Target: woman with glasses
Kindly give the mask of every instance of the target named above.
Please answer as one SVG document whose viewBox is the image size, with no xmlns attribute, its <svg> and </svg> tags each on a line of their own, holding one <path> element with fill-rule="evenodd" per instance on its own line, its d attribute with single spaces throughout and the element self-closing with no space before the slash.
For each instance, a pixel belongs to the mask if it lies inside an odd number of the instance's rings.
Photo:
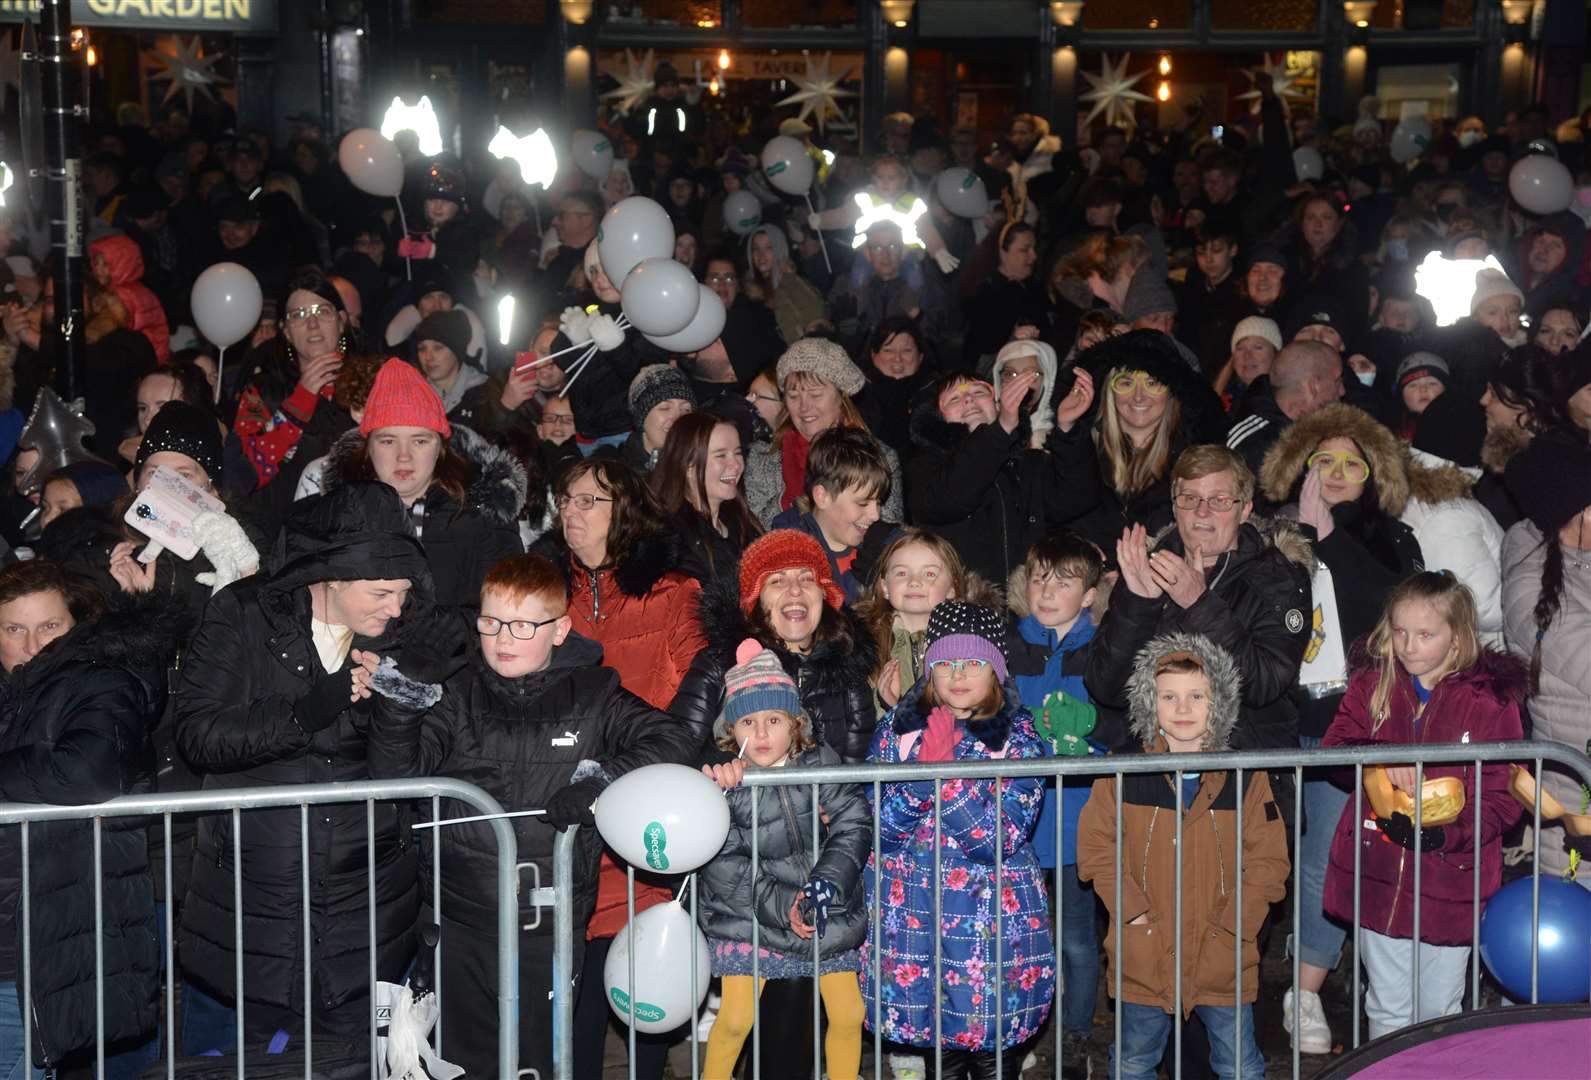
<svg viewBox="0 0 1591 1080">
<path fill-rule="evenodd" d="M 434 582 L 434 595 L 439 606 L 472 605 L 487 569 L 503 558 L 522 551 L 517 521 L 527 495 L 525 469 L 508 453 L 464 427 L 449 424 L 441 400 L 420 373 L 401 359 L 391 358 L 380 369 L 364 403 L 359 427 L 338 440 L 324 469 L 323 490 L 329 494 L 344 486 L 375 481 L 394 489 L 408 510 L 411 529 L 422 545 Z"/>
<path fill-rule="evenodd" d="M 1313 547 L 1311 637 L 1299 677 L 1300 695 L 1299 744 L 1307 749 L 1319 745 L 1345 693 L 1350 643 L 1375 628 L 1387 598 L 1402 579 L 1427 567 L 1415 532 L 1400 519 L 1409 500 L 1410 480 L 1401 443 L 1390 430 L 1356 407 L 1335 403 L 1290 424 L 1266 454 L 1260 474 L 1261 491 L 1289 517 L 1296 518 Z M 1294 1036 L 1302 1053 L 1329 1054 L 1333 1044 L 1319 995 L 1327 974 L 1339 963 L 1345 929 L 1323 916 L 1322 897 L 1333 832 L 1350 795 L 1314 769 L 1304 775 L 1305 826 L 1297 859 L 1300 869 L 1300 1025 Z M 1284 1004 L 1283 1026 L 1293 1029 L 1291 996 Z"/>
<path fill-rule="evenodd" d="M 1154 535 L 1172 522 L 1170 467 L 1187 445 L 1221 441 L 1224 414 L 1218 396 L 1182 360 L 1169 336 L 1154 330 L 1139 330 L 1106 339 L 1077 357 L 1078 370 L 1088 370 L 1096 380 L 1095 407 L 1091 430 L 1100 484 L 1099 503 L 1076 527 L 1107 551 L 1126 527 L 1141 525 Z"/>
<path fill-rule="evenodd" d="M 328 452 L 333 442 L 354 424 L 350 415 L 333 401 L 335 381 L 350 350 L 349 323 L 344 304 L 334 284 L 318 270 L 305 270 L 291 281 L 278 307 L 282 314 L 282 333 L 263 348 L 263 355 L 244 379 L 233 428 L 235 444 L 248 468 L 229 470 L 229 489 L 243 496 L 269 487 L 274 490 L 266 500 L 279 515 L 291 501 L 302 466 Z"/>
</svg>

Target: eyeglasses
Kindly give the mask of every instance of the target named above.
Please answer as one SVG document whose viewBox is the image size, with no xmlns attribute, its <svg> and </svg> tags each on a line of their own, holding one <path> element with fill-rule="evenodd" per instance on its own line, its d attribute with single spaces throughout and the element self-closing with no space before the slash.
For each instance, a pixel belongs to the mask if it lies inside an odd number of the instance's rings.
<svg viewBox="0 0 1591 1080">
<path fill-rule="evenodd" d="M 1112 378 L 1110 384 L 1114 393 L 1124 396 L 1133 393 L 1135 386 L 1141 387 L 1146 394 L 1155 397 L 1165 396 L 1170 390 L 1166 385 L 1144 371 L 1121 371 Z"/>
<path fill-rule="evenodd" d="M 706 277 L 707 284 L 733 284 L 737 282 L 737 275 L 732 272 L 719 272 L 717 273 L 709 273 Z"/>
<path fill-rule="evenodd" d="M 978 659 L 937 660 L 929 664 L 930 670 L 936 674 L 959 675 L 965 672 L 971 675 L 983 674 L 990 666 L 989 661 Z"/>
<path fill-rule="evenodd" d="M 1371 471 L 1369 464 L 1362 458 L 1347 451 L 1317 451 L 1307 459 L 1307 467 L 1326 473 L 1334 473 L 1351 483 L 1363 483 L 1369 478 Z"/>
<path fill-rule="evenodd" d="M 548 426 L 571 427 L 575 426 L 575 420 L 572 414 L 556 413 L 543 413 L 542 422 Z"/>
<path fill-rule="evenodd" d="M 285 315 L 286 321 L 290 323 L 303 323 L 311 320 L 334 319 L 336 314 L 336 309 L 330 304 L 317 303 L 308 306 L 288 310 Z"/>
<path fill-rule="evenodd" d="M 1180 493 L 1173 497 L 1174 505 L 1179 509 L 1187 511 L 1195 511 L 1202 505 L 1207 506 L 1212 513 L 1225 513 L 1231 510 L 1237 505 L 1238 501 L 1234 496 L 1223 494 L 1203 497 L 1190 493 Z"/>
<path fill-rule="evenodd" d="M 519 640 L 532 640 L 541 627 L 558 622 L 558 617 L 540 621 L 522 620 L 505 621 L 494 617 L 481 615 L 476 618 L 477 629 L 482 636 L 493 638 L 498 637 L 502 629 L 507 628 L 512 638 Z"/>
<path fill-rule="evenodd" d="M 898 257 L 903 253 L 903 245 L 900 243 L 882 243 L 870 242 L 867 246 L 869 251 L 879 254 L 891 254 Z"/>
<path fill-rule="evenodd" d="M 562 494 L 555 497 L 555 505 L 557 510 L 562 511 L 572 504 L 579 510 L 583 512 L 590 511 L 596 503 L 601 502 L 612 503 L 613 498 L 597 496 L 587 493 L 581 493 L 573 495 Z"/>
<path fill-rule="evenodd" d="M 782 403 L 782 398 L 776 395 L 769 395 L 752 392 L 748 392 L 745 399 L 749 402 L 764 401 L 777 404 Z"/>
</svg>

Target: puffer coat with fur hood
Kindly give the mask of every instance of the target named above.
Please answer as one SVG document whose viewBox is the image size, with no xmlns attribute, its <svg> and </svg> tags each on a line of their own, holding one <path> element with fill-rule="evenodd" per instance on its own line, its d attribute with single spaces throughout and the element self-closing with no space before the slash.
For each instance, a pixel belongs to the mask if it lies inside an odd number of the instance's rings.
<svg viewBox="0 0 1591 1080">
<path fill-rule="evenodd" d="M 1284 896 L 1289 868 L 1286 831 L 1265 772 L 1246 771 L 1240 794 L 1232 772 L 1204 773 L 1191 799 L 1182 801 L 1182 951 L 1176 953 L 1176 818 L 1179 802 L 1175 773 L 1126 775 L 1122 778 L 1120 908 L 1116 909 L 1116 779 L 1098 779 L 1078 824 L 1079 877 L 1091 881 L 1111 916 L 1105 944 L 1108 961 L 1106 986 L 1113 986 L 1119 964 L 1122 1000 L 1172 1011 L 1175 1005 L 1175 971 L 1180 959 L 1184 1015 L 1200 1005 L 1230 1006 L 1234 1000 L 1237 942 L 1242 939 L 1241 1002 L 1255 1002 L 1260 982 L 1257 934 L 1271 904 Z M 1241 709 L 1241 679 L 1232 658 L 1200 634 L 1174 633 L 1154 638 L 1139 651 L 1127 690 L 1132 737 L 1145 754 L 1169 752 L 1157 718 L 1155 669 L 1158 659 L 1180 651 L 1196 656 L 1210 681 L 1209 730 L 1201 750 L 1228 750 Z M 1235 904 L 1237 873 L 1237 815 L 1243 814 L 1242 906 Z"/>
<path fill-rule="evenodd" d="M 508 453 L 464 426 L 455 425 L 448 445 L 474 467 L 461 504 L 436 484 L 425 496 L 419 535 L 435 584 L 435 600 L 439 606 L 461 607 L 478 604 L 480 585 L 488 569 L 502 559 L 522 552 L 517 519 L 526 499 L 527 481 L 523 466 Z M 323 492 L 330 492 L 345 484 L 372 476 L 359 477 L 356 473 L 364 459 L 365 438 L 355 429 L 344 434 L 335 444 L 325 468 Z"/>
</svg>

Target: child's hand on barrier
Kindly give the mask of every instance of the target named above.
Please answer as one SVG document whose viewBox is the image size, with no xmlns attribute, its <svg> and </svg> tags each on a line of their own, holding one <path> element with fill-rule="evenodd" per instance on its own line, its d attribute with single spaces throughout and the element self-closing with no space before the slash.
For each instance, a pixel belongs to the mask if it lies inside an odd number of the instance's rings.
<svg viewBox="0 0 1591 1080">
<path fill-rule="evenodd" d="M 744 762 L 740 760 L 733 760 L 726 763 L 702 766 L 703 774 L 714 781 L 722 790 L 728 791 L 738 786 L 743 779 L 745 770 Z"/>
</svg>

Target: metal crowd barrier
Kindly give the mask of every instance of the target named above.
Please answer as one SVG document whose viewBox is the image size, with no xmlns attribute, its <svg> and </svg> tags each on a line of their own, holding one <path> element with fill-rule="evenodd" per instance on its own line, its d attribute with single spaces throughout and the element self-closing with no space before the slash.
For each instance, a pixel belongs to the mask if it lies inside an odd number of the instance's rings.
<svg viewBox="0 0 1591 1080">
<path fill-rule="evenodd" d="M 928 780 L 1014 778 L 1055 778 L 1058 790 L 1108 775 L 1116 781 L 1114 938 L 1121 943 L 1122 777 L 1144 773 L 1174 775 L 1177 801 L 1176 844 L 1177 903 L 1174 951 L 1173 1077 L 1181 1080 L 1182 1015 L 1181 910 L 1183 798 L 1181 781 L 1186 773 L 1233 772 L 1237 791 L 1235 1001 L 1236 1076 L 1242 1079 L 1242 809 L 1243 773 L 1256 770 L 1292 776 L 1291 873 L 1294 899 L 1299 895 L 1304 769 L 1353 769 L 1352 811 L 1356 822 L 1364 817 L 1364 768 L 1368 765 L 1416 765 L 1417 790 L 1427 764 L 1474 765 L 1474 791 L 1466 793 L 1468 806 L 1481 803 L 1483 763 L 1530 765 L 1539 779 L 1544 763 L 1557 765 L 1591 786 L 1591 758 L 1564 743 L 1520 741 L 1490 743 L 1394 745 L 1217 753 L 1060 757 L 999 761 L 793 767 L 747 773 L 744 783 L 752 789 L 752 882 L 758 870 L 757 799 L 761 789 L 810 785 L 814 807 L 822 784 L 857 784 L 870 786 L 874 820 L 873 862 L 882 862 L 876 821 L 885 784 Z M 573 975 L 564 975 L 555 995 L 555 1080 L 573 1080 Z M 1352 972 L 1353 1047 L 1360 1045 L 1360 844 L 1355 844 Z M 1481 828 L 1475 836 L 1474 909 L 1471 937 L 1470 1008 L 1480 1007 L 1481 963 L 1479 947 Z M 1414 1016 L 1419 1008 L 1420 862 L 1421 807 L 1416 800 L 1413 938 L 1410 943 Z M 1055 1045 L 1055 1070 L 1059 1076 L 1063 1033 L 1059 1017 L 1062 990 L 1063 907 L 1056 902 L 1053 930 L 1056 959 L 1055 1001 L 1051 1011 Z M 880 1031 L 879 950 L 870 955 L 875 989 L 871 1020 L 874 1080 L 883 1080 L 885 1051 Z M 817 980 L 820 942 L 813 936 L 813 1076 L 821 1080 L 823 1059 Z M 1540 926 L 1540 804 L 1534 813 L 1532 927 Z M 1292 903 L 1294 1031 L 1300 1028 L 1299 959 L 1300 907 Z M 555 851 L 555 879 L 564 883 L 571 876 L 574 828 L 562 835 Z M 1122 1058 L 1121 965 L 1117 963 L 1110 995 L 1115 1001 L 1114 1045 L 1117 1063 Z M 573 927 L 562 929 L 556 946 L 560 972 L 572 973 Z M 750 1077 L 760 1080 L 760 994 L 750 1041 Z M 934 1056 L 933 1076 L 942 1073 L 941 1017 L 935 1006 L 935 1049 L 907 1048 L 924 1057 Z M 939 878 L 941 787 L 934 791 L 935 877 Z M 696 1022 L 689 1023 L 692 1079 L 701 1077 Z M 1539 954 L 1532 933 L 1531 1004 L 1538 1003 Z M 871 939 L 879 941 L 881 912 L 876 902 L 871 912 Z M 935 983 L 941 982 L 942 938 L 935 934 Z M 629 1029 L 629 1077 L 635 1079 L 635 1034 Z M 1290 1076 L 1301 1076 L 1299 1049 L 1293 1041 Z M 1002 953 L 1003 915 L 995 923 L 996 957 Z M 629 869 L 629 917 L 634 918 L 634 868 Z M 1063 814 L 1056 812 L 1056 850 L 1062 849 Z M 1002 835 L 1003 804 L 996 799 L 996 837 Z M 1000 995 L 996 993 L 996 1033 L 1004 1027 Z M 996 1059 L 996 1077 L 1006 1076 L 1004 1051 Z M 760 945 L 754 921 L 752 954 L 756 965 Z M 935 893 L 935 919 L 939 923 L 942 883 Z M 1002 844 L 996 844 L 995 874 L 1000 877 Z M 699 992 L 692 964 L 692 999 Z M 820 839 L 814 814 L 814 853 Z M 692 917 L 698 917 L 692 888 Z"/>
<path fill-rule="evenodd" d="M 105 818 L 160 817 L 168 856 L 165 861 L 164 1041 L 167 1078 L 175 1077 L 178 1042 L 175 984 L 178 968 L 175 955 L 172 885 L 172 824 L 174 815 L 230 813 L 232 846 L 238 1079 L 246 1078 L 246 1060 L 241 856 L 243 811 L 295 807 L 299 809 L 302 916 L 304 943 L 312 941 L 309 863 L 309 815 L 311 807 L 364 802 L 366 820 L 370 1003 L 370 1073 L 372 1080 L 385 1075 L 385 1063 L 377 1060 L 376 980 L 375 806 L 379 802 L 430 799 L 431 821 L 442 820 L 441 799 L 452 799 L 480 814 L 502 814 L 498 801 L 474 785 L 454 779 L 431 778 L 230 789 L 128 796 L 93 805 L 0 804 L 0 826 L 20 826 L 21 879 L 19 975 L 23 1017 L 32 1017 L 29 870 L 29 824 L 47 821 L 92 820 L 94 825 L 96 1016 L 95 1076 L 105 1076 L 105 1052 L 102 829 Z M 501 1077 L 516 1077 L 518 1057 L 518 876 L 516 839 L 511 822 L 498 818 L 490 822 L 498 847 L 497 893 L 499 1068 Z M 303 975 L 304 995 L 303 1066 L 306 1080 L 313 1075 L 313 969 L 307 948 Z M 431 843 L 433 912 L 441 913 L 441 843 Z M 566 940 L 573 929 L 567 901 L 559 904 L 557 929 Z M 441 954 L 447 943 L 439 940 L 434 949 L 436 995 L 442 997 Z M 33 1024 L 24 1022 L 24 1063 L 31 1064 Z M 434 1042 L 439 1053 L 444 1052 L 440 1020 Z"/>
</svg>

